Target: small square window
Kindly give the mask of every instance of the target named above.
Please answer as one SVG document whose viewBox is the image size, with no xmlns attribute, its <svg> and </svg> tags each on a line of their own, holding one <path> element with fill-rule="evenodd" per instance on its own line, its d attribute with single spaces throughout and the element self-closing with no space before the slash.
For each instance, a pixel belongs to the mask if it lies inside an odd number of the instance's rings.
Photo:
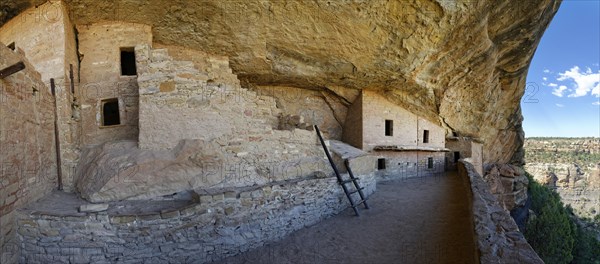
<svg viewBox="0 0 600 264">
<path fill-rule="evenodd" d="M 393 136 L 393 120 L 385 120 L 385 136 Z"/>
<path fill-rule="evenodd" d="M 433 157 L 428 157 L 427 164 L 428 169 L 433 169 L 434 165 Z"/>
<path fill-rule="evenodd" d="M 377 169 L 380 170 L 385 170 L 386 168 L 386 160 L 383 158 L 381 158 L 377 160 Z"/>
<path fill-rule="evenodd" d="M 137 75 L 137 71 L 136 67 L 135 56 L 134 48 L 129 47 L 131 48 L 121 48 L 120 54 L 121 58 L 121 75 L 124 76 L 133 76 Z"/>
<path fill-rule="evenodd" d="M 424 130 L 423 137 L 423 143 L 429 143 L 429 130 Z"/>
<path fill-rule="evenodd" d="M 120 120 L 120 116 L 118 99 L 117 98 L 114 98 L 110 99 L 104 100 L 101 102 L 102 112 L 102 126 L 112 126 L 119 125 L 121 124 Z"/>
</svg>

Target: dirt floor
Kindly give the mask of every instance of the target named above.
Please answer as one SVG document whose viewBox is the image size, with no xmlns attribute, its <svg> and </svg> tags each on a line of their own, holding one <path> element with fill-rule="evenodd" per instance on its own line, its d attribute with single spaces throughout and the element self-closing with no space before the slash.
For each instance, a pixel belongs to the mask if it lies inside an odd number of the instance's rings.
<svg viewBox="0 0 600 264">
<path fill-rule="evenodd" d="M 296 232 L 282 240 L 218 262 L 230 264 L 237 263 L 363 263 L 477 263 L 477 253 L 471 216 L 467 201 L 468 190 L 461 182 L 456 174 L 449 173 L 444 175 L 416 178 L 379 183 L 376 191 L 369 200 L 370 209 L 360 208 L 361 217 L 356 217 L 350 208 L 337 215 L 308 228 Z"/>
</svg>

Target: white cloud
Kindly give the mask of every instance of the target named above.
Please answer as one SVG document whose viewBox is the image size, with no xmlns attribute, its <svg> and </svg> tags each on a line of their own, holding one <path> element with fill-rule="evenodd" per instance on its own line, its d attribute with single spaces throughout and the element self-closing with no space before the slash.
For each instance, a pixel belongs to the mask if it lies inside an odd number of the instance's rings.
<svg viewBox="0 0 600 264">
<path fill-rule="evenodd" d="M 555 83 L 550 83 L 546 86 L 552 87 L 556 87 L 559 86 Z"/>
<path fill-rule="evenodd" d="M 600 105 L 600 101 L 596 101 L 598 102 L 593 102 L 592 105 Z"/>
<path fill-rule="evenodd" d="M 570 97 L 579 97 L 587 95 L 591 91 L 593 95 L 600 96 L 600 89 L 597 84 L 600 83 L 600 71 L 594 74 L 590 68 L 585 71 L 581 71 L 578 66 L 574 66 L 574 67 L 567 71 L 563 73 L 559 73 L 558 81 L 572 80 L 576 85 L 574 93 L 567 95 Z"/>
<path fill-rule="evenodd" d="M 543 72 L 546 73 L 550 73 L 550 70 L 548 69 L 544 69 Z"/>
<path fill-rule="evenodd" d="M 565 90 L 567 90 L 567 87 L 563 85 L 562 85 L 557 88 L 553 89 L 552 94 L 554 94 L 554 95 L 559 97 L 563 97 Z"/>
<path fill-rule="evenodd" d="M 597 96 L 595 97 L 600 97 L 600 83 L 599 83 L 592 89 L 591 94 Z"/>
<path fill-rule="evenodd" d="M 557 104 L 554 104 L 558 107 L 562 107 L 561 108 L 565 106 L 562 104 L 555 103 Z"/>
<path fill-rule="evenodd" d="M 547 81 L 548 80 L 547 77 L 543 77 L 543 79 L 542 77 L 543 81 Z"/>
</svg>

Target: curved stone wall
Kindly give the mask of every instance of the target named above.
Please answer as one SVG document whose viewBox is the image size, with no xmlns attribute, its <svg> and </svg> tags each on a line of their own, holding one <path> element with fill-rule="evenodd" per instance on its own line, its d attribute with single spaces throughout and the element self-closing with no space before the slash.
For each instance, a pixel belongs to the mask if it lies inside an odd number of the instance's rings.
<svg viewBox="0 0 600 264">
<path fill-rule="evenodd" d="M 471 205 L 476 236 L 476 240 L 478 243 L 480 263 L 544 263 L 526 240 L 508 211 L 504 209 L 490 192 L 489 186 L 475 169 L 470 159 L 461 159 L 458 166 L 459 176 L 472 188 Z"/>
<path fill-rule="evenodd" d="M 335 177 L 318 178 L 312 177 L 290 181 L 272 183 L 268 185 L 250 187 L 200 196 L 199 202 L 174 210 L 134 215 L 112 214 L 111 210 L 97 213 L 80 213 L 75 210 L 65 212 L 56 210 L 52 213 L 31 209 L 20 210 L 18 223 L 21 252 L 20 263 L 203 263 L 208 262 L 237 254 L 279 239 L 294 231 L 313 224 L 346 208 L 349 204 Z M 359 177 L 368 196 L 375 191 L 375 178 L 373 173 Z"/>
</svg>

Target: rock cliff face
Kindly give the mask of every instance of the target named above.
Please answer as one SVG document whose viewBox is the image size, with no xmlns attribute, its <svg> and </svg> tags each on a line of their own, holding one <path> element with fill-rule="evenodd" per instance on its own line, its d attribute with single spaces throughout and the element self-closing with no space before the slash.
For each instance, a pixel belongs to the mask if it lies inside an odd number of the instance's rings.
<svg viewBox="0 0 600 264">
<path fill-rule="evenodd" d="M 519 101 L 524 91 L 527 68 L 543 32 L 560 5 L 557 0 L 508 1 L 448 1 L 444 0 L 402 1 L 220 1 L 216 0 L 198 1 L 179 0 L 142 3 L 137 1 L 67 0 L 75 24 L 85 24 L 105 20 L 118 20 L 152 25 L 155 42 L 171 45 L 179 45 L 230 57 L 233 70 L 244 84 L 298 87 L 321 90 L 340 91 L 340 87 L 354 89 L 374 89 L 405 108 L 462 135 L 478 137 L 484 140 L 484 162 L 522 163 L 522 150 L 523 136 Z M 0 24 L 27 7 L 41 2 L 34 0 L 7 0 L 0 3 Z"/>
<path fill-rule="evenodd" d="M 526 151 L 526 164 L 525 169 L 539 182 L 555 189 L 560 195 L 564 203 L 570 205 L 578 216 L 593 218 L 597 216 L 600 212 L 600 139 L 596 138 L 557 138 L 553 139 L 549 138 L 532 138 L 525 141 L 524 147 Z"/>
<path fill-rule="evenodd" d="M 501 204 L 503 208 L 510 211 L 518 207 L 524 206 L 527 200 L 527 189 L 529 182 L 522 169 L 517 166 L 505 164 L 499 165 L 493 164 L 488 166 L 488 167 L 483 178 L 488 184 L 490 188 L 490 193 L 494 195 Z"/>
</svg>

